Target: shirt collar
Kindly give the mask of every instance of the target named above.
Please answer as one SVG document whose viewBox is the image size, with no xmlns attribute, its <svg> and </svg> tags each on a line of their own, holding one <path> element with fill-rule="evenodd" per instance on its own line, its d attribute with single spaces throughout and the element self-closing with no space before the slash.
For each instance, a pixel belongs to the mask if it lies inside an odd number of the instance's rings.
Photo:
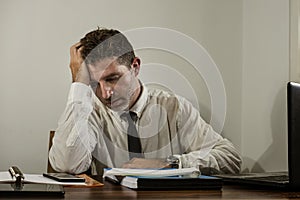
<svg viewBox="0 0 300 200">
<path fill-rule="evenodd" d="M 141 85 L 141 90 L 142 88 L 141 94 L 139 98 L 130 110 L 131 111 L 136 113 L 138 118 L 140 117 L 144 107 L 145 107 L 146 101 L 147 103 L 148 90 L 146 86 L 141 82 L 140 81 Z"/>
</svg>

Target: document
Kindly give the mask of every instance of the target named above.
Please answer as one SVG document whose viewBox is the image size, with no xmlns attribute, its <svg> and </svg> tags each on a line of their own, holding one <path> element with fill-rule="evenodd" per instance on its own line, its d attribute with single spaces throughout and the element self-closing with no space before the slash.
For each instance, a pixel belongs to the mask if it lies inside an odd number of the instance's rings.
<svg viewBox="0 0 300 200">
<path fill-rule="evenodd" d="M 192 168 L 172 169 L 146 169 L 138 169 L 118 168 L 108 168 L 104 170 L 104 172 L 103 177 L 108 176 L 113 176 L 111 175 L 118 176 L 139 176 L 156 177 L 169 176 L 188 175 L 195 174 L 200 175 L 200 173 L 199 169 L 195 167 L 190 167 Z"/>
</svg>

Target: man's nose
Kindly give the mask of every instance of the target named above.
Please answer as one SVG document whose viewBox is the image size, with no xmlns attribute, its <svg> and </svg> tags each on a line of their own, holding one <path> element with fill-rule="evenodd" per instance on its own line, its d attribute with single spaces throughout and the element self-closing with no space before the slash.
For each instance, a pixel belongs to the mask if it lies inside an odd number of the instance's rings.
<svg viewBox="0 0 300 200">
<path fill-rule="evenodd" d="M 113 88 L 110 86 L 106 84 L 101 84 L 101 90 L 102 96 L 104 99 L 108 99 L 112 96 L 114 92 L 113 93 Z"/>
</svg>

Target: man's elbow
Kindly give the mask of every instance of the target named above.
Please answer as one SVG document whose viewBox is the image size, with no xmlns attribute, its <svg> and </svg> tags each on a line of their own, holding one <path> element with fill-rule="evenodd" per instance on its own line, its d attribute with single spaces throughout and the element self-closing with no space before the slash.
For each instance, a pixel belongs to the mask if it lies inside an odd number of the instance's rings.
<svg viewBox="0 0 300 200">
<path fill-rule="evenodd" d="M 234 157 L 229 160 L 231 161 L 228 161 L 226 166 L 222 167 L 224 169 L 220 171 L 224 172 L 222 173 L 236 174 L 240 173 L 242 165 L 242 160 L 240 156 L 238 155 L 234 155 L 236 156 L 232 156 Z"/>
<path fill-rule="evenodd" d="M 60 172 L 64 172 L 72 174 L 79 174 L 88 170 L 90 165 L 90 163 L 86 161 L 83 161 L 86 159 L 79 160 L 75 160 L 75 156 L 53 156 L 50 152 L 49 155 L 49 161 L 51 166 L 55 171 Z"/>
</svg>

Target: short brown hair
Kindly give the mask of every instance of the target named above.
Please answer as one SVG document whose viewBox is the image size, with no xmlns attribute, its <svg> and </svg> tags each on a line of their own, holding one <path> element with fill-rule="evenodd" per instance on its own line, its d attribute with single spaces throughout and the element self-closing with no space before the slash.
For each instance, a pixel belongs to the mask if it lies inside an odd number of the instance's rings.
<svg viewBox="0 0 300 200">
<path fill-rule="evenodd" d="M 122 33 L 117 30 L 101 28 L 99 28 L 86 34 L 80 41 L 83 48 L 82 48 L 81 52 L 83 59 L 85 59 L 86 64 L 93 64 L 105 58 L 117 57 L 117 63 L 130 67 L 135 57 L 135 54 L 132 46 L 126 37 Z"/>
</svg>

